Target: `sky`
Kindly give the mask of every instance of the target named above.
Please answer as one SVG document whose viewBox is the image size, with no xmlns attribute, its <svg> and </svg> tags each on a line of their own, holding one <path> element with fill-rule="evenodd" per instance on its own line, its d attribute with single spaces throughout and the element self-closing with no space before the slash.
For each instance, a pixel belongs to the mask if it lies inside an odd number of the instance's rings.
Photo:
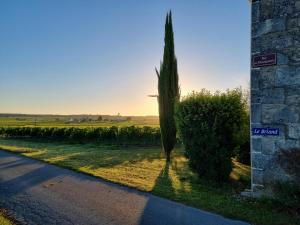
<svg viewBox="0 0 300 225">
<path fill-rule="evenodd" d="M 250 74 L 250 6 L 248 0 L 211 0 L 207 1 L 197 0 L 72 0 L 0 0 L 0 113 L 65 114 L 85 114 L 158 115 L 157 100 L 146 95 L 157 93 L 157 79 L 154 68 L 159 66 L 163 56 L 165 15 L 172 9 L 175 50 L 178 61 L 179 80 L 182 95 L 204 88 L 213 91 L 230 89 L 241 86 L 247 87 Z"/>
</svg>

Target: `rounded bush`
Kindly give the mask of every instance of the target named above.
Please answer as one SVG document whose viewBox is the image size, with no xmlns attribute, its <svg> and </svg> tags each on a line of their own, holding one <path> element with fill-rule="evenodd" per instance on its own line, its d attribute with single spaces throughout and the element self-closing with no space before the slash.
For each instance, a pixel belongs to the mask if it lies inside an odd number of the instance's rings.
<svg viewBox="0 0 300 225">
<path fill-rule="evenodd" d="M 235 133 L 240 131 L 243 120 L 242 116 L 245 112 L 246 106 L 242 98 L 241 90 L 237 89 L 223 93 L 212 94 L 204 89 L 198 93 L 194 92 L 183 99 L 176 106 L 175 118 L 180 138 L 184 145 L 186 155 L 189 160 L 190 167 L 200 175 L 198 176 L 221 183 L 227 180 L 232 170 L 231 158 L 234 154 L 234 150 L 238 145 L 235 137 Z"/>
</svg>

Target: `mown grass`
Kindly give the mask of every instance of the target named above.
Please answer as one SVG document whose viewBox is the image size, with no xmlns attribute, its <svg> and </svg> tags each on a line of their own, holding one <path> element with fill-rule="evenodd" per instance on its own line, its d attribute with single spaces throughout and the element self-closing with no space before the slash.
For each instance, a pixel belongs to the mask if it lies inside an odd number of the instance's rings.
<svg viewBox="0 0 300 225">
<path fill-rule="evenodd" d="M 17 140 L 6 140 L 4 139 L 0 141 L 0 148 L 60 166 L 89 174 L 117 183 L 128 186 L 192 206 L 222 214 L 228 217 L 249 221 L 253 224 L 270 225 L 278 225 L 299 224 L 300 220 L 296 215 L 288 212 L 285 208 L 268 201 L 257 201 L 244 199 L 240 197 L 239 193 L 250 185 L 250 168 L 240 163 L 234 162 L 234 169 L 232 173 L 230 182 L 221 187 L 208 183 L 204 180 L 199 179 L 197 175 L 192 172 L 187 165 L 187 161 L 183 155 L 182 149 L 178 148 L 174 151 L 171 164 L 166 164 L 160 149 L 156 147 L 150 148 L 109 146 L 90 144 L 81 144 L 45 143 Z"/>
<path fill-rule="evenodd" d="M 0 225 L 13 225 L 13 222 L 9 220 L 2 209 L 0 209 Z"/>
</svg>

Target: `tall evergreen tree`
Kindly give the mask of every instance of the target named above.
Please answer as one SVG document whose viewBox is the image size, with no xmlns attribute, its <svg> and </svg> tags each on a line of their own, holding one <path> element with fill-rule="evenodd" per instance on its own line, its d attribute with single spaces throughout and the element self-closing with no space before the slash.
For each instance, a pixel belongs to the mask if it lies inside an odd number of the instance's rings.
<svg viewBox="0 0 300 225">
<path fill-rule="evenodd" d="M 177 61 L 175 54 L 174 43 L 174 36 L 172 22 L 172 16 L 171 11 L 166 15 L 164 46 L 163 62 L 161 62 L 160 69 L 159 73 L 155 68 L 158 78 L 158 90 L 159 116 L 161 133 L 162 141 L 163 148 L 168 162 L 170 161 L 171 152 L 176 144 L 176 127 L 174 117 L 174 110 L 176 101 L 178 100 L 180 95 L 179 90 L 178 80 Z"/>
</svg>

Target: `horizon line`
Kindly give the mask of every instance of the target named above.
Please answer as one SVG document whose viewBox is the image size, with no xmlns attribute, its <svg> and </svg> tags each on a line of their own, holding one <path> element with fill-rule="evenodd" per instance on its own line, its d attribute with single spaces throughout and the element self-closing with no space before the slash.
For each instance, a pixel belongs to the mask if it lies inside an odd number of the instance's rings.
<svg viewBox="0 0 300 225">
<path fill-rule="evenodd" d="M 40 113 L 42 114 L 36 113 L 1 113 L 0 111 L 0 116 L 7 115 L 19 115 L 36 116 L 119 116 L 116 114 L 117 115 L 111 114 L 57 114 L 50 114 L 52 113 L 47 114 L 46 112 L 46 114 Z M 120 114 L 121 117 L 158 117 L 158 115 L 122 115 Z"/>
</svg>

